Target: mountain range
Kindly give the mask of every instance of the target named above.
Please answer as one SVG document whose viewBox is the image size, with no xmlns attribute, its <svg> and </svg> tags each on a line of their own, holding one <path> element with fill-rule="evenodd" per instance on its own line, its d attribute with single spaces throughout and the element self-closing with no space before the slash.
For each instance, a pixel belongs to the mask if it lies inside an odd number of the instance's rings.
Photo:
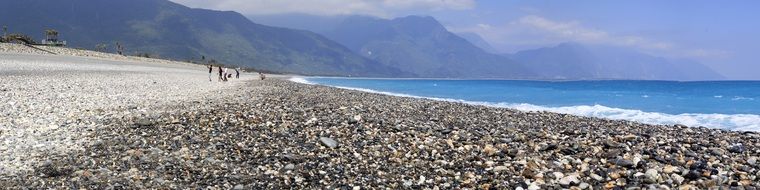
<svg viewBox="0 0 760 190">
<path fill-rule="evenodd" d="M 459 71 L 465 71 L 472 74 L 477 78 L 489 78 L 490 75 L 482 73 L 483 70 L 502 70 L 515 71 L 521 74 L 509 73 L 501 73 L 499 78 L 516 78 L 562 80 L 626 79 L 649 80 L 720 80 L 722 76 L 709 68 L 695 61 L 683 59 L 668 59 L 643 53 L 631 48 L 617 47 L 568 42 L 549 47 L 521 51 L 509 54 L 500 54 L 481 37 L 474 33 L 449 33 L 434 17 L 410 16 L 392 19 L 385 19 L 362 16 L 315 16 L 286 14 L 277 16 L 250 16 L 255 20 L 281 26 L 317 31 L 325 36 L 342 44 L 364 56 L 389 66 L 414 73 L 423 77 L 453 77 L 442 73 L 424 73 L 423 71 L 435 71 L 435 67 L 457 68 L 456 66 L 474 68 L 470 70 L 458 68 Z M 462 73 L 450 73 L 454 78 L 473 77 Z M 453 59 L 436 52 L 447 52 L 460 59 Z"/>
<path fill-rule="evenodd" d="M 479 35 L 475 33 L 469 32 L 460 32 L 455 34 L 465 39 L 477 47 L 487 52 L 492 53 L 498 53 L 498 50 L 497 50 L 489 43 Z"/>
<path fill-rule="evenodd" d="M 682 59 L 668 59 L 642 53 L 626 48 L 596 45 L 587 45 L 570 42 L 560 44 L 556 46 L 522 51 L 507 56 L 518 62 L 522 63 L 532 70 L 540 70 L 538 78 L 547 79 L 628 79 L 651 80 L 715 80 L 724 79 L 721 75 L 707 67 L 694 61 Z"/>
<path fill-rule="evenodd" d="M 431 16 L 410 16 L 393 19 L 383 19 L 359 16 L 354 16 L 346 19 L 333 30 L 325 33 L 327 37 L 366 57 L 376 61 L 384 65 L 413 73 L 421 77 L 452 78 L 525 78 L 533 76 L 533 72 L 525 68 L 521 65 L 505 57 L 485 52 L 468 41 L 449 31 Z"/>
<path fill-rule="evenodd" d="M 140 54 L 147 53 L 166 58 L 182 60 L 199 60 L 203 57 L 222 63 L 268 71 L 318 75 L 361 76 L 411 76 L 406 73 L 396 69 L 385 67 L 371 60 L 358 55 L 341 45 L 318 34 L 307 31 L 267 26 L 254 23 L 238 13 L 229 11 L 217 11 L 202 9 L 193 9 L 165 0 L 22 0 L 0 0 L 0 25 L 8 26 L 9 32 L 22 33 L 41 38 L 45 29 L 54 29 L 59 31 L 62 39 L 67 40 L 70 46 L 94 50 L 98 44 L 107 44 L 112 51 L 118 41 L 128 54 Z"/>
<path fill-rule="evenodd" d="M 180 60 L 199 60 L 203 57 L 227 64 L 275 72 L 311 75 L 388 77 L 483 78 L 533 79 L 635 79 L 658 80 L 694 80 L 723 79 L 720 75 L 695 61 L 657 57 L 628 48 L 593 45 L 570 42 L 548 47 L 501 55 L 478 35 L 473 33 L 452 33 L 431 16 L 409 16 L 391 19 L 348 15 L 327 17 L 307 15 L 261 16 L 250 18 L 269 25 L 257 24 L 237 12 L 189 8 L 166 0 L 116 0 L 112 1 L 94 0 L 0 0 L 0 25 L 8 26 L 10 33 L 25 33 L 40 39 L 45 29 L 56 29 L 72 47 L 92 49 L 101 44 L 107 44 L 112 52 L 117 41 L 125 47 L 128 54 L 145 54 Z"/>
</svg>

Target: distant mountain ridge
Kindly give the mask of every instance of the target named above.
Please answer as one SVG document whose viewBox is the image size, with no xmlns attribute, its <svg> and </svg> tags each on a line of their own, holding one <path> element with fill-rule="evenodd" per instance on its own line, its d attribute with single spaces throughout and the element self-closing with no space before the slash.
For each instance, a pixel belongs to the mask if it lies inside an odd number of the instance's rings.
<svg viewBox="0 0 760 190">
<path fill-rule="evenodd" d="M 465 39 L 477 47 L 489 53 L 498 53 L 498 51 L 488 42 L 479 35 L 475 33 L 467 32 L 462 32 L 458 33 L 455 33 L 459 36 Z"/>
<path fill-rule="evenodd" d="M 386 67 L 356 54 L 341 45 L 313 32 L 265 26 L 253 23 L 239 13 L 228 11 L 217 11 L 201 9 L 193 9 L 165 0 L 131 0 L 127 1 L 79 0 L 0 0 L 0 25 L 8 26 L 11 32 L 21 32 L 36 36 L 41 35 L 45 29 L 57 29 L 61 34 L 61 38 L 67 40 L 70 46 L 94 49 L 97 44 L 108 44 L 112 50 L 116 41 L 123 44 L 128 54 L 143 53 L 157 54 L 163 57 L 183 60 L 198 59 L 202 56 L 225 63 L 271 71 L 315 75 L 362 76 L 413 76 L 399 70 Z"/>
<path fill-rule="evenodd" d="M 551 47 L 521 51 L 509 56 L 514 60 L 537 72 L 539 78 L 554 79 L 628 79 L 651 80 L 719 80 L 725 78 L 711 69 L 695 61 L 680 59 L 668 59 L 645 54 L 628 48 L 605 46 L 594 46 L 570 42 Z"/>
<path fill-rule="evenodd" d="M 263 15 L 247 15 L 246 17 L 252 21 L 261 24 L 278 27 L 312 31 L 316 33 L 323 34 L 332 30 L 340 24 L 347 18 L 352 17 L 351 15 L 318 16 L 300 13 L 287 13 L 283 14 Z"/>
<path fill-rule="evenodd" d="M 327 37 L 340 43 L 361 55 L 386 65 L 417 74 L 422 77 L 465 78 L 488 78 L 582 80 L 612 79 L 663 80 L 716 80 L 724 78 L 711 69 L 694 61 L 678 59 L 670 59 L 649 55 L 630 48 L 602 46 L 577 43 L 573 42 L 563 43 L 556 46 L 521 51 L 516 53 L 495 55 L 489 44 L 476 34 L 466 33 L 455 34 L 448 31 L 432 17 L 414 16 L 386 19 L 364 16 L 333 16 L 327 17 L 303 15 L 278 15 L 258 18 L 277 25 L 318 31 Z M 513 71 L 518 73 L 499 73 L 499 71 Z M 448 72 L 440 72 L 442 67 L 448 68 Z"/>
<path fill-rule="evenodd" d="M 384 65 L 412 73 L 421 77 L 456 78 L 527 78 L 533 76 L 533 72 L 507 58 L 494 54 L 489 53 L 475 46 L 468 41 L 450 32 L 435 19 L 428 16 L 410 16 L 398 18 L 392 20 L 361 16 L 348 17 L 332 31 L 325 33 L 327 37 L 340 43 L 360 54 Z"/>
</svg>

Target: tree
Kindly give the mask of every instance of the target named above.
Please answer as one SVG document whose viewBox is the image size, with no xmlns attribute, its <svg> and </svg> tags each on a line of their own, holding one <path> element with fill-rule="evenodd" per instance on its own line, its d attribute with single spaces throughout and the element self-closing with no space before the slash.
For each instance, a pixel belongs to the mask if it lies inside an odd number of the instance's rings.
<svg viewBox="0 0 760 190">
<path fill-rule="evenodd" d="M 56 41 L 57 39 L 58 34 L 60 34 L 55 30 L 51 29 L 47 29 L 49 30 L 46 30 L 46 34 L 47 40 L 49 40 Z"/>
</svg>

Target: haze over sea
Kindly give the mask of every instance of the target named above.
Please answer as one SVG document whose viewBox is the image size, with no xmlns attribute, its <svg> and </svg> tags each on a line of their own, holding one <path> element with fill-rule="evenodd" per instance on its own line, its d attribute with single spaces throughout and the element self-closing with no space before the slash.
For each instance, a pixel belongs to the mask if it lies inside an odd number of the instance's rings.
<svg viewBox="0 0 760 190">
<path fill-rule="evenodd" d="M 575 115 L 634 121 L 651 124 L 681 124 L 694 127 L 700 126 L 743 131 L 760 131 L 760 81 L 712 81 L 694 82 L 613 80 L 595 81 L 533 81 L 511 80 L 448 80 L 426 79 L 371 79 L 349 78 L 295 77 L 292 81 L 310 84 L 316 84 L 400 96 L 432 99 L 498 107 L 511 108 L 526 111 L 548 111 Z"/>
</svg>

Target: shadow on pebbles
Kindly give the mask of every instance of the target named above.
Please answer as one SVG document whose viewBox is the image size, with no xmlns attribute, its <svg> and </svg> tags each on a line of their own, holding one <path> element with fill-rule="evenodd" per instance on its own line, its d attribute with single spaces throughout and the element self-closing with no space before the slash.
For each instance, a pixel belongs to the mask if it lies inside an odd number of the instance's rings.
<svg viewBox="0 0 760 190">
<path fill-rule="evenodd" d="M 105 127 L 91 134 L 92 141 L 86 150 L 63 155 L 50 155 L 49 160 L 36 166 L 35 171 L 0 177 L 3 187 L 121 189 L 148 188 L 275 189 L 283 188 L 370 189 L 379 188 L 402 189 L 476 189 L 614 189 L 636 187 L 655 189 L 700 189 L 719 186 L 755 189 L 760 186 L 759 135 L 753 132 L 738 132 L 680 126 L 656 126 L 551 113 L 530 113 L 511 110 L 388 96 L 294 83 L 282 80 L 251 81 L 242 88 L 228 91 L 224 98 L 202 102 L 189 102 L 171 106 L 155 107 L 148 114 L 108 120 Z"/>
</svg>

